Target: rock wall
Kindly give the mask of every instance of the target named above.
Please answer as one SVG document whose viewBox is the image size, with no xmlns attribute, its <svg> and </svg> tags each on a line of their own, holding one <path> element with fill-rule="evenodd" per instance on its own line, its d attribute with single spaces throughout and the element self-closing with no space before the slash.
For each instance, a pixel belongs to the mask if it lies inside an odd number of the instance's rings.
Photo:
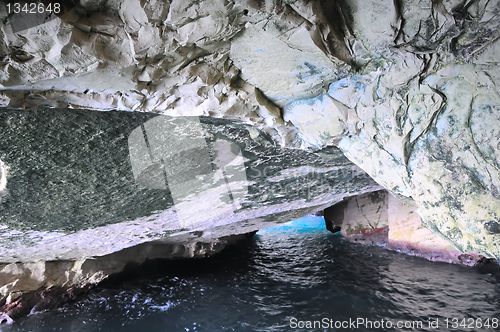
<svg viewBox="0 0 500 332">
<path fill-rule="evenodd" d="M 0 110 L 0 148 L 6 176 L 4 195 L 0 204 L 0 262 L 20 262 L 45 260 L 71 260 L 105 255 L 146 242 L 167 237 L 176 243 L 203 242 L 209 243 L 222 237 L 247 233 L 304 216 L 345 197 L 380 188 L 374 181 L 344 157 L 338 149 L 324 149 L 321 156 L 301 150 L 282 148 L 264 133 L 250 127 L 224 120 L 194 117 L 170 117 L 148 113 L 110 112 L 42 108 L 28 111 Z"/>
<path fill-rule="evenodd" d="M 144 262 L 157 259 L 164 260 L 195 258 L 201 258 L 218 253 L 230 245 L 248 239 L 248 235 L 243 234 L 228 237 L 224 237 L 208 242 L 203 240 L 197 241 L 185 241 L 181 243 L 173 243 L 164 239 L 141 244 L 99 257 L 84 257 L 74 260 L 40 261 L 28 262 L 6 263 L 0 264 L 0 305 L 0 323 L 8 322 L 31 313 L 55 308 L 68 301 L 74 300 L 79 295 L 111 276 L 137 267 Z"/>
<path fill-rule="evenodd" d="M 385 244 L 388 242 L 389 226 L 389 220 L 387 204 L 387 191 L 377 191 L 370 193 L 344 199 L 343 204 L 339 203 L 325 210 L 325 220 L 327 224 L 334 224 L 339 227 L 342 236 L 350 241 L 366 244 Z"/>
<path fill-rule="evenodd" d="M 284 146 L 315 150 L 330 145 L 338 145 L 345 155 L 398 197 L 416 205 L 424 224 L 435 233 L 443 235 L 462 251 L 474 251 L 489 257 L 500 257 L 499 202 L 498 111 L 500 100 L 497 88 L 500 76 L 497 58 L 500 5 L 495 1 L 440 0 L 436 1 L 377 0 L 361 1 L 265 1 L 239 0 L 173 1 L 105 0 L 99 1 L 76 1 L 58 16 L 43 24 L 22 30 L 14 22 L 19 22 L 0 5 L 1 100 L 3 106 L 26 109 L 38 106 L 146 111 L 170 115 L 204 115 L 249 123 L 266 132 Z"/>
<path fill-rule="evenodd" d="M 364 43 L 373 61 L 362 68 L 367 74 L 346 79 L 342 85 L 330 86 L 329 92 L 351 107 L 363 123 L 363 129 L 349 137 L 344 137 L 339 145 L 349 158 L 361 166 L 375 179 L 400 197 L 410 198 L 416 205 L 425 225 L 437 234 L 442 234 L 463 252 L 474 251 L 489 257 L 499 257 L 499 237 L 490 227 L 498 222 L 500 209 L 498 192 L 499 176 L 499 164 L 495 152 L 500 141 L 495 128 L 499 119 L 494 110 L 499 104 L 497 85 L 498 69 L 495 58 L 498 51 L 497 32 L 498 3 L 478 2 L 443 2 L 416 5 L 411 2 L 397 2 L 401 5 L 396 12 L 393 39 L 377 39 L 377 43 Z M 382 21 L 375 21 L 357 13 L 352 16 L 352 23 L 361 39 L 368 41 L 372 38 L 372 25 L 384 27 Z M 390 30 L 390 23 L 386 23 L 384 32 Z"/>
<path fill-rule="evenodd" d="M 325 210 L 324 214 L 328 229 L 339 227 L 344 238 L 353 242 L 371 245 L 380 245 L 389 249 L 425 258 L 432 261 L 438 261 L 461 264 L 472 266 L 489 261 L 484 256 L 472 251 L 464 253 L 454 246 L 452 242 L 445 238 L 432 232 L 424 226 L 416 208 L 402 202 L 385 190 L 383 190 L 352 197 L 346 198 L 341 202 Z"/>
</svg>

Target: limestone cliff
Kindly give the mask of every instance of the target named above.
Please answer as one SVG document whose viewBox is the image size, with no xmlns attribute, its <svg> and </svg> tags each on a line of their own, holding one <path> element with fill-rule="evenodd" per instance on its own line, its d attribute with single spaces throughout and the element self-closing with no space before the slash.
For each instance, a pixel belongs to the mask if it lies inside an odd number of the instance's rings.
<svg viewBox="0 0 500 332">
<path fill-rule="evenodd" d="M 199 116 L 251 124 L 242 136 L 279 142 L 280 149 L 315 151 L 336 146 L 352 161 L 406 204 L 416 208 L 423 224 L 435 234 L 442 236 L 461 252 L 471 252 L 500 259 L 499 133 L 500 73 L 498 63 L 500 20 L 498 2 L 485 0 L 338 0 L 334 1 L 248 0 L 161 1 L 129 0 L 77 0 L 67 3 L 61 13 L 32 21 L 41 24 L 22 27 L 22 17 L 0 4 L 0 105 L 12 109 L 30 110 L 41 107 L 87 110 L 114 110 L 153 113 L 169 116 Z M 21 168 L 23 157 L 4 145 L 0 151 L 0 203 L 16 221 L 26 217 L 9 202 L 18 188 L 8 187 L 25 176 L 36 184 L 41 174 L 12 170 Z M 182 163 L 167 165 L 149 145 L 146 125 L 141 125 L 135 147 L 127 152 L 140 151 L 139 146 L 148 146 L 151 163 L 131 165 L 141 176 L 135 179 L 135 185 L 161 190 L 163 178 L 170 174 L 159 172 L 161 168 L 178 170 Z M 311 209 L 336 201 L 350 192 L 336 189 L 331 196 L 308 205 Z M 174 188 L 173 201 L 189 199 L 181 183 L 173 181 Z M 201 159 L 218 160 L 210 151 L 220 151 L 215 146 L 197 154 Z M 288 172 L 267 177 L 267 182 L 286 181 Z M 363 183 L 351 192 L 376 189 L 374 184 Z M 202 184 L 208 173 L 203 171 L 192 183 Z M 106 171 L 120 179 L 122 168 Z M 302 176 L 312 171 L 293 164 Z M 21 118 L 5 120 L 6 129 Z M 192 149 L 196 150 L 204 143 L 192 140 Z M 30 133 L 24 138 L 37 142 L 36 134 Z M 225 174 L 215 188 L 224 188 Z M 252 231 L 261 226 L 255 225 L 237 232 Z M 155 197 L 147 208 L 154 212 Z M 303 159 L 290 157 L 284 164 Z M 56 231 L 61 230 L 42 228 L 36 232 Z M 314 166 L 324 169 L 323 161 Z M 77 199 L 84 201 L 87 192 Z M 62 217 L 68 211 L 57 211 Z"/>
<path fill-rule="evenodd" d="M 147 1 L 131 0 L 99 1 L 78 1 L 62 15 L 46 23 L 16 32 L 3 4 L 0 8 L 3 24 L 0 31 L 2 105 L 13 108 L 28 108 L 39 105 L 75 108 L 112 109 L 154 112 L 171 115 L 205 115 L 250 123 L 267 132 L 286 146 L 314 148 L 337 144 L 349 158 L 370 174 L 380 184 L 416 205 L 426 226 L 443 235 L 459 248 L 498 258 L 500 253 L 498 229 L 499 212 L 498 107 L 500 101 L 497 88 L 500 73 L 498 67 L 498 3 L 494 1 L 392 1 L 386 0 L 354 1 Z"/>
</svg>

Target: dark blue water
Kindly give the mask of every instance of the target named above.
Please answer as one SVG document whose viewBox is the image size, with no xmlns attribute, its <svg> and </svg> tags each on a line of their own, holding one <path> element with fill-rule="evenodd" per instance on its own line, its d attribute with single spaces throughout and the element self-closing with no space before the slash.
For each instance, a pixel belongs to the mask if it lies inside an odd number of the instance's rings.
<svg viewBox="0 0 500 332">
<path fill-rule="evenodd" d="M 116 280 L 91 291 L 89 295 L 54 311 L 33 314 L 9 326 L 1 326 L 1 331 L 251 331 L 482 331 L 499 331 L 500 307 L 500 271 L 497 265 L 475 268 L 432 262 L 379 248 L 352 244 L 325 230 L 323 218 L 307 217 L 278 228 L 261 231 L 249 242 L 211 259 L 169 263 L 157 263 L 144 267 L 141 275 L 120 281 Z"/>
</svg>

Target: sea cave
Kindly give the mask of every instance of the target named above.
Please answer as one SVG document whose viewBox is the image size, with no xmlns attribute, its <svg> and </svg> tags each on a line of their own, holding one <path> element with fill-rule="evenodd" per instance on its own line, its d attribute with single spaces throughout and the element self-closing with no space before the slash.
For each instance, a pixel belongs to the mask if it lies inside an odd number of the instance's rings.
<svg viewBox="0 0 500 332">
<path fill-rule="evenodd" d="M 466 331 L 498 330 L 500 322 L 500 94 L 496 84 L 500 77 L 499 61 L 500 2 L 482 0 L 156 0 L 22 0 L 0 2 L 0 331 L 104 330 L 199 331 L 379 330 Z"/>
</svg>

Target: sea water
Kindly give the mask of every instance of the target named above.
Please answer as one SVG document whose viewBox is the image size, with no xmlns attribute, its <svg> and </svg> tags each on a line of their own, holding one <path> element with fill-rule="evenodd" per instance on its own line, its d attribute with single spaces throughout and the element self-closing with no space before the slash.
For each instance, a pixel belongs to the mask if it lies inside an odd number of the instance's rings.
<svg viewBox="0 0 500 332">
<path fill-rule="evenodd" d="M 0 331 L 256 331 L 500 331 L 500 268 L 496 265 L 469 267 L 433 262 L 384 249 L 349 243 L 340 236 L 326 231 L 323 218 L 310 216 L 280 226 L 259 231 L 248 243 L 230 248 L 220 255 L 207 259 L 171 262 L 153 262 L 137 273 L 124 279 L 115 279 L 91 291 L 83 297 L 56 310 L 34 313 L 10 325 L 1 326 Z"/>
</svg>

